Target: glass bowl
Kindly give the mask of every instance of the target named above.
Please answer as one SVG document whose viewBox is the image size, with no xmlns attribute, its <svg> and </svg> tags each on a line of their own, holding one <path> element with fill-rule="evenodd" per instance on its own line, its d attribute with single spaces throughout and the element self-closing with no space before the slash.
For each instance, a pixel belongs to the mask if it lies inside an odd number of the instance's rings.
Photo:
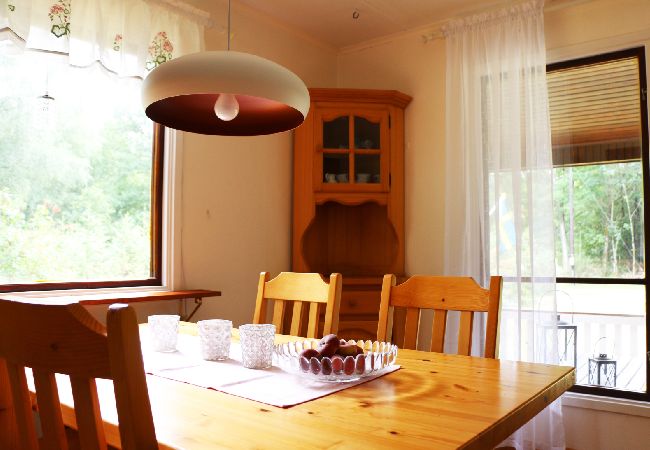
<svg viewBox="0 0 650 450">
<path fill-rule="evenodd" d="M 348 344 L 355 344 L 363 348 L 364 353 L 354 356 L 341 357 L 337 356 L 317 358 L 313 357 L 308 360 L 304 357 L 300 357 L 300 353 L 305 349 L 317 349 L 319 340 L 309 339 L 275 345 L 273 356 L 275 365 L 288 372 L 295 373 L 310 379 L 329 382 L 345 382 L 354 381 L 367 376 L 381 373 L 394 364 L 397 354 L 397 346 L 387 342 L 352 340 L 343 341 Z"/>
</svg>

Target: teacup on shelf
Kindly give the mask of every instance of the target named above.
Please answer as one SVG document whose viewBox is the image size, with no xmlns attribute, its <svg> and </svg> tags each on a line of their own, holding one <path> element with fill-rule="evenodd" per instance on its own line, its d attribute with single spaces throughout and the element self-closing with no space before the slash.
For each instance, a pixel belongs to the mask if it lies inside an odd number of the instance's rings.
<svg viewBox="0 0 650 450">
<path fill-rule="evenodd" d="M 348 174 L 346 173 L 341 173 L 336 175 L 336 180 L 340 183 L 347 183 L 348 181 Z"/>
<path fill-rule="evenodd" d="M 336 180 L 337 175 L 333 173 L 326 173 L 325 176 L 325 181 L 328 183 L 334 183 L 338 182 Z"/>
<path fill-rule="evenodd" d="M 360 173 L 356 174 L 356 182 L 359 183 L 368 183 L 370 180 L 370 174 L 368 173 Z"/>
</svg>

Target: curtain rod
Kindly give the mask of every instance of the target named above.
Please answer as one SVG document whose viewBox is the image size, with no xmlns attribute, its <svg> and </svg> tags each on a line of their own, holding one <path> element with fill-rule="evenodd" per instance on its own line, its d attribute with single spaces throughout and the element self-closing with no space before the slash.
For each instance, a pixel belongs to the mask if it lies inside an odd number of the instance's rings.
<svg viewBox="0 0 650 450">
<path fill-rule="evenodd" d="M 211 28 L 215 26 L 214 22 L 211 18 L 211 14 L 208 12 L 195 7 L 185 2 L 178 0 L 145 0 L 147 3 L 158 4 L 177 13 L 186 17 L 191 20 L 200 24 L 207 28 Z"/>
<path fill-rule="evenodd" d="M 510 2 L 489 8 L 478 9 L 459 15 L 448 18 L 438 23 L 435 29 L 429 32 L 421 34 L 422 43 L 427 43 L 435 40 L 444 38 L 442 30 L 443 26 L 450 20 L 469 16 L 493 10 L 509 5 L 516 4 L 522 2 Z M 594 1 L 595 0 L 546 0 L 543 11 L 548 12 L 559 10 L 564 8 Z"/>
</svg>

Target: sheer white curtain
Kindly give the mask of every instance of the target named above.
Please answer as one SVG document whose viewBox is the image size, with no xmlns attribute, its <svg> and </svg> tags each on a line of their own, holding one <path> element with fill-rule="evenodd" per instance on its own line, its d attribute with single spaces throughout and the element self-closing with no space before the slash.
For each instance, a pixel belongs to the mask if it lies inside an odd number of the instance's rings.
<svg viewBox="0 0 650 450">
<path fill-rule="evenodd" d="M 156 66 L 175 57 L 204 50 L 204 25 L 209 22 L 209 14 L 174 0 L 0 0 L 0 40 L 12 37 L 9 33 L 2 34 L 3 30 L 9 30 L 23 40 L 27 49 L 34 49 L 68 54 L 69 64 L 75 66 L 88 66 L 98 61 L 109 70 L 121 76 L 143 77 Z"/>
<path fill-rule="evenodd" d="M 499 358 L 557 364 L 557 330 L 555 326 L 555 275 L 552 200 L 552 168 L 542 1 L 530 1 L 502 9 L 452 21 L 445 28 L 447 58 L 446 123 L 446 231 L 445 268 L 447 275 L 470 275 L 486 287 L 490 275 L 501 275 L 505 277 L 500 330 Z M 564 431 L 559 400 L 544 411 L 504 443 L 520 449 L 547 449 L 564 448 Z"/>
</svg>

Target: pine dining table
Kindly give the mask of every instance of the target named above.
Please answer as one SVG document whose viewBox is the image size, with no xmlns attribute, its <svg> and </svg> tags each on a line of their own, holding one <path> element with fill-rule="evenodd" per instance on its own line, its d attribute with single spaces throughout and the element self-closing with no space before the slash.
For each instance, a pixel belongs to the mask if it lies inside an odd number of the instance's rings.
<svg viewBox="0 0 650 450">
<path fill-rule="evenodd" d="M 152 375 L 146 376 L 157 437 L 161 448 L 195 450 L 222 448 L 316 449 L 353 448 L 371 448 L 486 449 L 493 448 L 569 389 L 575 383 L 575 368 L 568 367 L 435 353 L 400 349 L 397 356 L 399 370 L 347 389 L 288 408 L 279 408 L 225 393 Z M 108 443 L 119 448 L 119 436 L 112 383 L 104 380 L 97 380 L 102 415 Z M 67 386 L 60 384 L 59 388 L 65 424 L 72 428 L 76 427 L 71 394 Z M 196 324 L 182 323 L 180 333 L 197 334 Z M 276 335 L 276 344 L 296 338 Z M 233 340 L 239 340 L 234 329 Z M 148 325 L 142 324 L 141 334 Z"/>
</svg>

